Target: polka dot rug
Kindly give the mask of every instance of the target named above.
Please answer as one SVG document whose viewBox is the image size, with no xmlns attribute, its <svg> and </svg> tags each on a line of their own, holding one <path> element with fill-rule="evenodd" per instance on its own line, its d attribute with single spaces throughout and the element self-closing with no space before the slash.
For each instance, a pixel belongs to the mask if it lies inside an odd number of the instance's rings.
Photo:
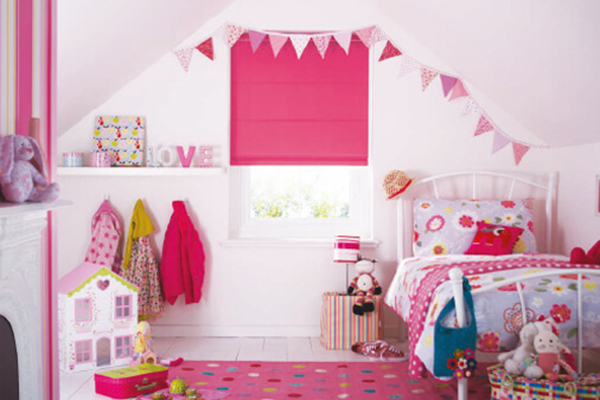
<svg viewBox="0 0 600 400">
<path fill-rule="evenodd" d="M 413 379 L 408 376 L 408 362 L 268 362 L 246 361 L 186 361 L 176 367 L 171 367 L 169 371 L 169 381 L 176 378 L 184 379 L 187 385 L 198 390 L 205 400 L 216 400 L 224 398 L 235 400 L 334 400 L 339 399 L 360 400 L 407 399 L 441 399 L 450 400 L 456 398 L 456 380 L 444 382 L 431 378 Z M 484 400 L 490 398 L 490 385 L 485 371 L 486 365 L 480 363 L 475 376 L 469 379 L 469 400 Z M 142 398 L 149 399 L 150 395 Z"/>
</svg>

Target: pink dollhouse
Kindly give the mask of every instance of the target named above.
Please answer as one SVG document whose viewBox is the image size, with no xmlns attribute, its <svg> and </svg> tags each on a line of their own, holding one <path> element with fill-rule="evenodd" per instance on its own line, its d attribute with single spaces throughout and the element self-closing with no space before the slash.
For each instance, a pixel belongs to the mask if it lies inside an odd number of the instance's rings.
<svg viewBox="0 0 600 400">
<path fill-rule="evenodd" d="M 100 367 L 128 365 L 133 353 L 133 340 L 138 321 L 138 289 L 104 266 L 91 263 L 83 263 L 62 278 L 58 284 L 59 345 L 60 352 L 59 357 L 60 369 L 67 371 L 80 371 Z"/>
</svg>

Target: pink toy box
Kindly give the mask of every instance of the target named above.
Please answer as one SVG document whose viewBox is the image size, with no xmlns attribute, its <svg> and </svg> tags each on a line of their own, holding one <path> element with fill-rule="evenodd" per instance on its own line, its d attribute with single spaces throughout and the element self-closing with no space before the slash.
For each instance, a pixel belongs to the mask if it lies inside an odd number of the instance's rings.
<svg viewBox="0 0 600 400">
<path fill-rule="evenodd" d="M 143 364 L 136 366 L 128 367 L 100 373 L 96 373 L 94 378 L 96 393 L 117 399 L 129 398 L 157 391 L 167 387 L 168 368 L 162 366 L 151 364 Z"/>
</svg>

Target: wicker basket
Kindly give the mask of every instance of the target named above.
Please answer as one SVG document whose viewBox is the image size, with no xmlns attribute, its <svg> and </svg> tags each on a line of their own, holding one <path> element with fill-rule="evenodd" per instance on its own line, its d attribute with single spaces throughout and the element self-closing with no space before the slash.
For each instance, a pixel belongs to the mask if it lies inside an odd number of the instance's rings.
<svg viewBox="0 0 600 400">
<path fill-rule="evenodd" d="M 505 371 L 502 365 L 498 364 L 487 368 L 488 374 L 491 385 L 491 400 L 524 400 L 533 399 L 537 400 L 554 399 L 568 400 L 585 399 L 600 399 L 600 375 L 596 374 L 582 374 L 577 380 L 570 382 L 558 382 L 541 379 L 532 379 L 520 376 L 513 376 Z"/>
</svg>

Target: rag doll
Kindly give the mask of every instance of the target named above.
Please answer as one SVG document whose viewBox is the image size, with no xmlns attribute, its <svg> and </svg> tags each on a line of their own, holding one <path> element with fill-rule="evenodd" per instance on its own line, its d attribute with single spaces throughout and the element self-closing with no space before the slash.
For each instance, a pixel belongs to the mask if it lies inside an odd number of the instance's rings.
<svg viewBox="0 0 600 400">
<path fill-rule="evenodd" d="M 151 364 L 157 364 L 157 357 L 153 350 L 153 341 L 151 337 L 151 326 L 146 320 L 138 323 L 134 340 L 134 352 L 133 359 L 130 363 L 130 365 L 137 365 L 146 363 Z"/>
<path fill-rule="evenodd" d="M 556 381 L 560 379 L 565 380 L 574 380 L 578 375 L 574 369 L 561 356 L 561 351 L 564 346 L 558 336 L 549 331 L 541 331 L 535 337 L 534 342 L 534 346 L 537 353 L 534 357 L 534 362 L 529 368 L 529 377 L 539 378 L 544 377 L 552 381 Z M 561 373 L 564 369 L 566 375 Z"/>
<path fill-rule="evenodd" d="M 41 150 L 34 139 L 17 135 L 8 135 L 0 138 L 0 185 L 3 197 L 9 202 L 22 203 L 27 201 L 36 202 L 52 202 L 58 198 L 59 190 L 57 183 L 48 184 L 45 166 Z"/>
<path fill-rule="evenodd" d="M 374 270 L 376 260 L 360 259 L 356 264 L 356 268 L 358 275 L 353 280 L 347 290 L 348 295 L 356 295 L 357 299 L 353 307 L 353 313 L 357 315 L 362 315 L 366 312 L 372 312 L 375 308 L 373 297 L 382 293 L 382 289 L 377 280 L 372 274 Z"/>
</svg>

